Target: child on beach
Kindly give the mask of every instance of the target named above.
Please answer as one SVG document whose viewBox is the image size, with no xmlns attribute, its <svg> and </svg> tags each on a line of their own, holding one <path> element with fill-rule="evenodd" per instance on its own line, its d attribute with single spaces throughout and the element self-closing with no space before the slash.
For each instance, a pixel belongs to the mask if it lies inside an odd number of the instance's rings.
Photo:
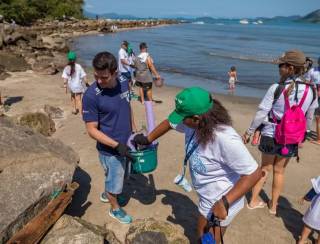
<svg viewBox="0 0 320 244">
<path fill-rule="evenodd" d="M 238 80 L 237 78 L 237 74 L 236 67 L 234 66 L 232 66 L 229 71 L 228 73 L 229 77 L 229 88 L 230 90 L 234 90 L 235 88 L 235 82 L 239 81 Z"/>
<path fill-rule="evenodd" d="M 148 145 L 171 129 L 174 129 L 185 134 L 185 148 L 187 161 L 189 158 L 189 167 L 193 185 L 199 196 L 199 214 L 197 231 L 200 244 L 201 238 L 206 231 L 209 221 L 214 217 L 220 224 L 209 229 L 218 244 L 227 227 L 244 206 L 244 195 L 258 180 L 261 176 L 261 172 L 258 168 L 257 164 L 241 140 L 241 138 L 231 126 L 231 119 L 227 111 L 218 100 L 212 99 L 211 94 L 199 87 L 193 87 L 182 90 L 177 96 L 175 100 L 176 104 L 175 109 L 168 118 L 158 125 L 147 137 L 142 134 L 136 135 L 133 140 L 136 145 Z"/>
<path fill-rule="evenodd" d="M 67 54 L 68 64 L 64 69 L 63 72 L 62 77 L 64 80 L 64 86 L 67 91 L 67 84 L 71 92 L 71 100 L 73 108 L 73 109 L 72 113 L 76 115 L 80 111 L 82 114 L 82 96 L 85 91 L 85 86 L 89 87 L 89 84 L 85 82 L 86 75 L 85 71 L 83 69 L 80 64 L 76 63 L 76 53 L 71 51 Z"/>
<path fill-rule="evenodd" d="M 320 244 L 320 176 L 311 180 L 312 184 L 312 189 L 301 199 L 300 203 L 302 204 L 306 201 L 311 201 L 311 204 L 304 216 L 303 219 L 304 224 L 305 224 L 301 234 L 301 236 L 298 242 L 298 244 L 303 244 L 307 241 L 308 237 L 312 230 L 317 231 L 318 233 L 318 237 L 317 244 Z"/>
</svg>

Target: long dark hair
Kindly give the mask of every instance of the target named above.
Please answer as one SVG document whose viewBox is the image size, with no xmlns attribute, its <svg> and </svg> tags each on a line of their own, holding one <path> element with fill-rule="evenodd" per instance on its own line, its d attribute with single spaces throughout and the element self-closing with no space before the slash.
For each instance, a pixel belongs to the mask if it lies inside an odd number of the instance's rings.
<svg viewBox="0 0 320 244">
<path fill-rule="evenodd" d="M 70 67 L 70 74 L 69 74 L 71 78 L 75 72 L 75 60 L 71 60 L 73 61 L 69 61 L 68 64 Z"/>
<path fill-rule="evenodd" d="M 227 125 L 231 126 L 232 125 L 232 121 L 230 116 L 225 108 L 218 100 L 214 99 L 213 100 L 213 107 L 206 113 L 200 116 L 200 120 L 198 128 L 196 130 L 196 134 L 195 134 L 197 141 L 199 144 L 204 146 L 208 144 L 210 142 L 214 141 L 215 137 L 215 130 L 216 132 L 218 126 L 221 125 Z"/>
</svg>

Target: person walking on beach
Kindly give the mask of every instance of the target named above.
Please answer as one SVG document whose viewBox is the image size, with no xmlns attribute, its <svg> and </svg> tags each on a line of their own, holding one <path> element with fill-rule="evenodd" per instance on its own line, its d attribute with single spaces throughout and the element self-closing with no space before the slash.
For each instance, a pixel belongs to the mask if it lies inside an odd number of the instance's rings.
<svg viewBox="0 0 320 244">
<path fill-rule="evenodd" d="M 256 162 L 246 148 L 237 132 L 231 127 L 231 119 L 227 111 L 219 101 L 212 98 L 209 92 L 198 87 L 193 87 L 182 90 L 176 97 L 175 102 L 176 103 L 175 110 L 146 137 L 142 134 L 134 136 L 134 143 L 138 145 L 148 145 L 171 129 L 185 133 L 186 156 L 186 160 L 189 160 L 189 167 L 193 185 L 199 196 L 199 214 L 197 230 L 200 244 L 201 239 L 206 231 L 209 221 L 214 219 L 218 224 L 209 229 L 214 235 L 215 240 L 219 243 L 227 227 L 244 206 L 244 194 L 258 181 L 261 176 L 261 172 Z"/>
<path fill-rule="evenodd" d="M 88 88 L 83 97 L 83 118 L 89 136 L 97 141 L 96 147 L 98 151 L 100 161 L 105 172 L 105 190 L 100 196 L 101 202 L 110 202 L 111 206 L 109 213 L 110 216 L 116 219 L 121 223 L 128 224 L 132 222 L 132 217 L 125 212 L 119 205 L 117 197 L 122 191 L 126 166 L 126 160 L 131 157 L 129 153 L 129 149 L 126 144 L 132 132 L 130 99 L 128 81 L 124 76 L 117 76 L 117 62 L 115 57 L 109 52 L 101 52 L 96 55 L 93 60 L 94 76 L 96 81 Z"/>
<path fill-rule="evenodd" d="M 86 82 L 86 74 L 84 70 L 80 64 L 76 63 L 76 53 L 72 51 L 71 51 L 67 54 L 68 64 L 64 69 L 62 75 L 63 80 L 64 78 L 64 86 L 67 92 L 68 87 L 71 93 L 71 100 L 73 108 L 73 109 L 72 113 L 76 115 L 77 114 L 82 111 L 82 96 L 85 91 L 85 87 L 90 85 Z"/>
<path fill-rule="evenodd" d="M 149 53 L 148 52 L 148 47 L 146 43 L 142 42 L 139 47 L 140 47 L 140 53 L 137 57 L 134 62 L 134 65 L 136 69 L 136 84 L 139 88 L 139 92 L 141 100 L 141 103 L 144 104 L 145 98 L 144 94 L 146 93 L 146 94 L 148 101 L 153 101 L 152 93 L 153 77 L 154 75 L 155 79 L 160 80 L 161 78 L 154 65 L 153 60 Z"/>
<path fill-rule="evenodd" d="M 284 83 L 274 84 L 270 87 L 260 104 L 254 119 L 250 127 L 243 136 L 244 143 L 248 143 L 252 134 L 263 122 L 262 134 L 260 142 L 259 149 L 262 153 L 261 168 L 263 172 L 263 176 L 252 189 L 252 197 L 250 203 L 246 206 L 250 209 L 264 208 L 265 203 L 259 199 L 259 194 L 265 182 L 270 171 L 273 170 L 273 174 L 272 197 L 268 204 L 270 214 L 276 215 L 278 202 L 284 183 L 284 175 L 285 169 L 292 157 L 298 157 L 298 145 L 303 140 L 306 130 L 306 121 L 305 114 L 313 111 L 317 106 L 317 102 L 314 98 L 314 92 L 310 84 L 303 82 L 303 78 L 305 59 L 304 53 L 298 50 L 292 50 L 286 52 L 278 61 L 279 67 L 280 81 L 284 80 Z M 280 93 L 280 96 L 276 99 L 276 93 Z M 267 116 L 269 122 L 264 122 Z M 282 127 L 284 122 L 287 127 Z M 286 143 L 290 136 L 290 142 Z"/>
<path fill-rule="evenodd" d="M 121 47 L 118 53 L 118 72 L 120 72 L 120 75 L 124 76 L 129 80 L 127 81 L 131 82 L 130 63 L 129 56 L 127 50 L 128 52 L 128 48 L 129 44 L 127 41 L 123 41 L 121 45 Z"/>
<path fill-rule="evenodd" d="M 311 179 L 312 187 L 309 191 L 300 201 L 301 206 L 304 202 L 311 202 L 310 206 L 305 214 L 303 218 L 304 226 L 302 231 L 301 236 L 299 239 L 298 244 L 305 244 L 308 238 L 308 237 L 312 231 L 313 230 L 318 232 L 318 237 L 317 244 L 320 244 L 320 176 L 316 178 Z"/>
<path fill-rule="evenodd" d="M 234 66 L 232 66 L 229 71 L 228 73 L 229 77 L 229 88 L 232 92 L 235 88 L 235 84 L 238 80 L 237 78 L 237 74 L 236 67 Z"/>
<path fill-rule="evenodd" d="M 306 80 L 307 80 L 316 87 L 318 99 L 319 106 L 320 104 L 320 56 L 318 59 L 318 66 L 310 69 L 306 76 Z M 320 109 L 319 107 L 315 110 L 314 114 L 316 118 L 316 127 L 317 139 L 310 142 L 317 144 L 318 145 L 320 145 Z"/>
</svg>

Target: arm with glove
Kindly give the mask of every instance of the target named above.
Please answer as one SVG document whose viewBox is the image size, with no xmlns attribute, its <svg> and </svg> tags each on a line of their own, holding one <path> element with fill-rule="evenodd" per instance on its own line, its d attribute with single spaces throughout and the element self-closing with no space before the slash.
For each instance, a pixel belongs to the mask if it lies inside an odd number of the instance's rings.
<svg viewBox="0 0 320 244">
<path fill-rule="evenodd" d="M 147 136 L 140 134 L 136 135 L 133 139 L 133 143 L 136 147 L 139 145 L 150 145 L 152 142 L 168 132 L 171 128 L 172 129 L 168 120 L 167 119 L 163 121 Z"/>
<path fill-rule="evenodd" d="M 89 135 L 92 138 L 103 144 L 113 148 L 117 151 L 119 155 L 123 157 L 127 157 L 128 159 L 132 159 L 132 157 L 129 152 L 130 148 L 125 144 L 120 143 L 116 141 L 109 137 L 98 129 L 98 122 L 87 122 L 86 124 L 86 128 Z"/>
</svg>

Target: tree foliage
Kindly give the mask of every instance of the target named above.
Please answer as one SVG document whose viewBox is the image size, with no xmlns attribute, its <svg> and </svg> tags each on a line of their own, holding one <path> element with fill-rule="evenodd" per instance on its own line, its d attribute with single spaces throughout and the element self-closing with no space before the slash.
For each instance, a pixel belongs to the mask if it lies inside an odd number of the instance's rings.
<svg viewBox="0 0 320 244">
<path fill-rule="evenodd" d="M 27 25 L 38 19 L 60 19 L 64 16 L 70 17 L 81 18 L 83 17 L 83 12 L 82 7 L 85 1 L 81 0 L 0 0 L 0 16 L 2 14 L 7 21 L 15 20 L 19 24 Z"/>
</svg>

